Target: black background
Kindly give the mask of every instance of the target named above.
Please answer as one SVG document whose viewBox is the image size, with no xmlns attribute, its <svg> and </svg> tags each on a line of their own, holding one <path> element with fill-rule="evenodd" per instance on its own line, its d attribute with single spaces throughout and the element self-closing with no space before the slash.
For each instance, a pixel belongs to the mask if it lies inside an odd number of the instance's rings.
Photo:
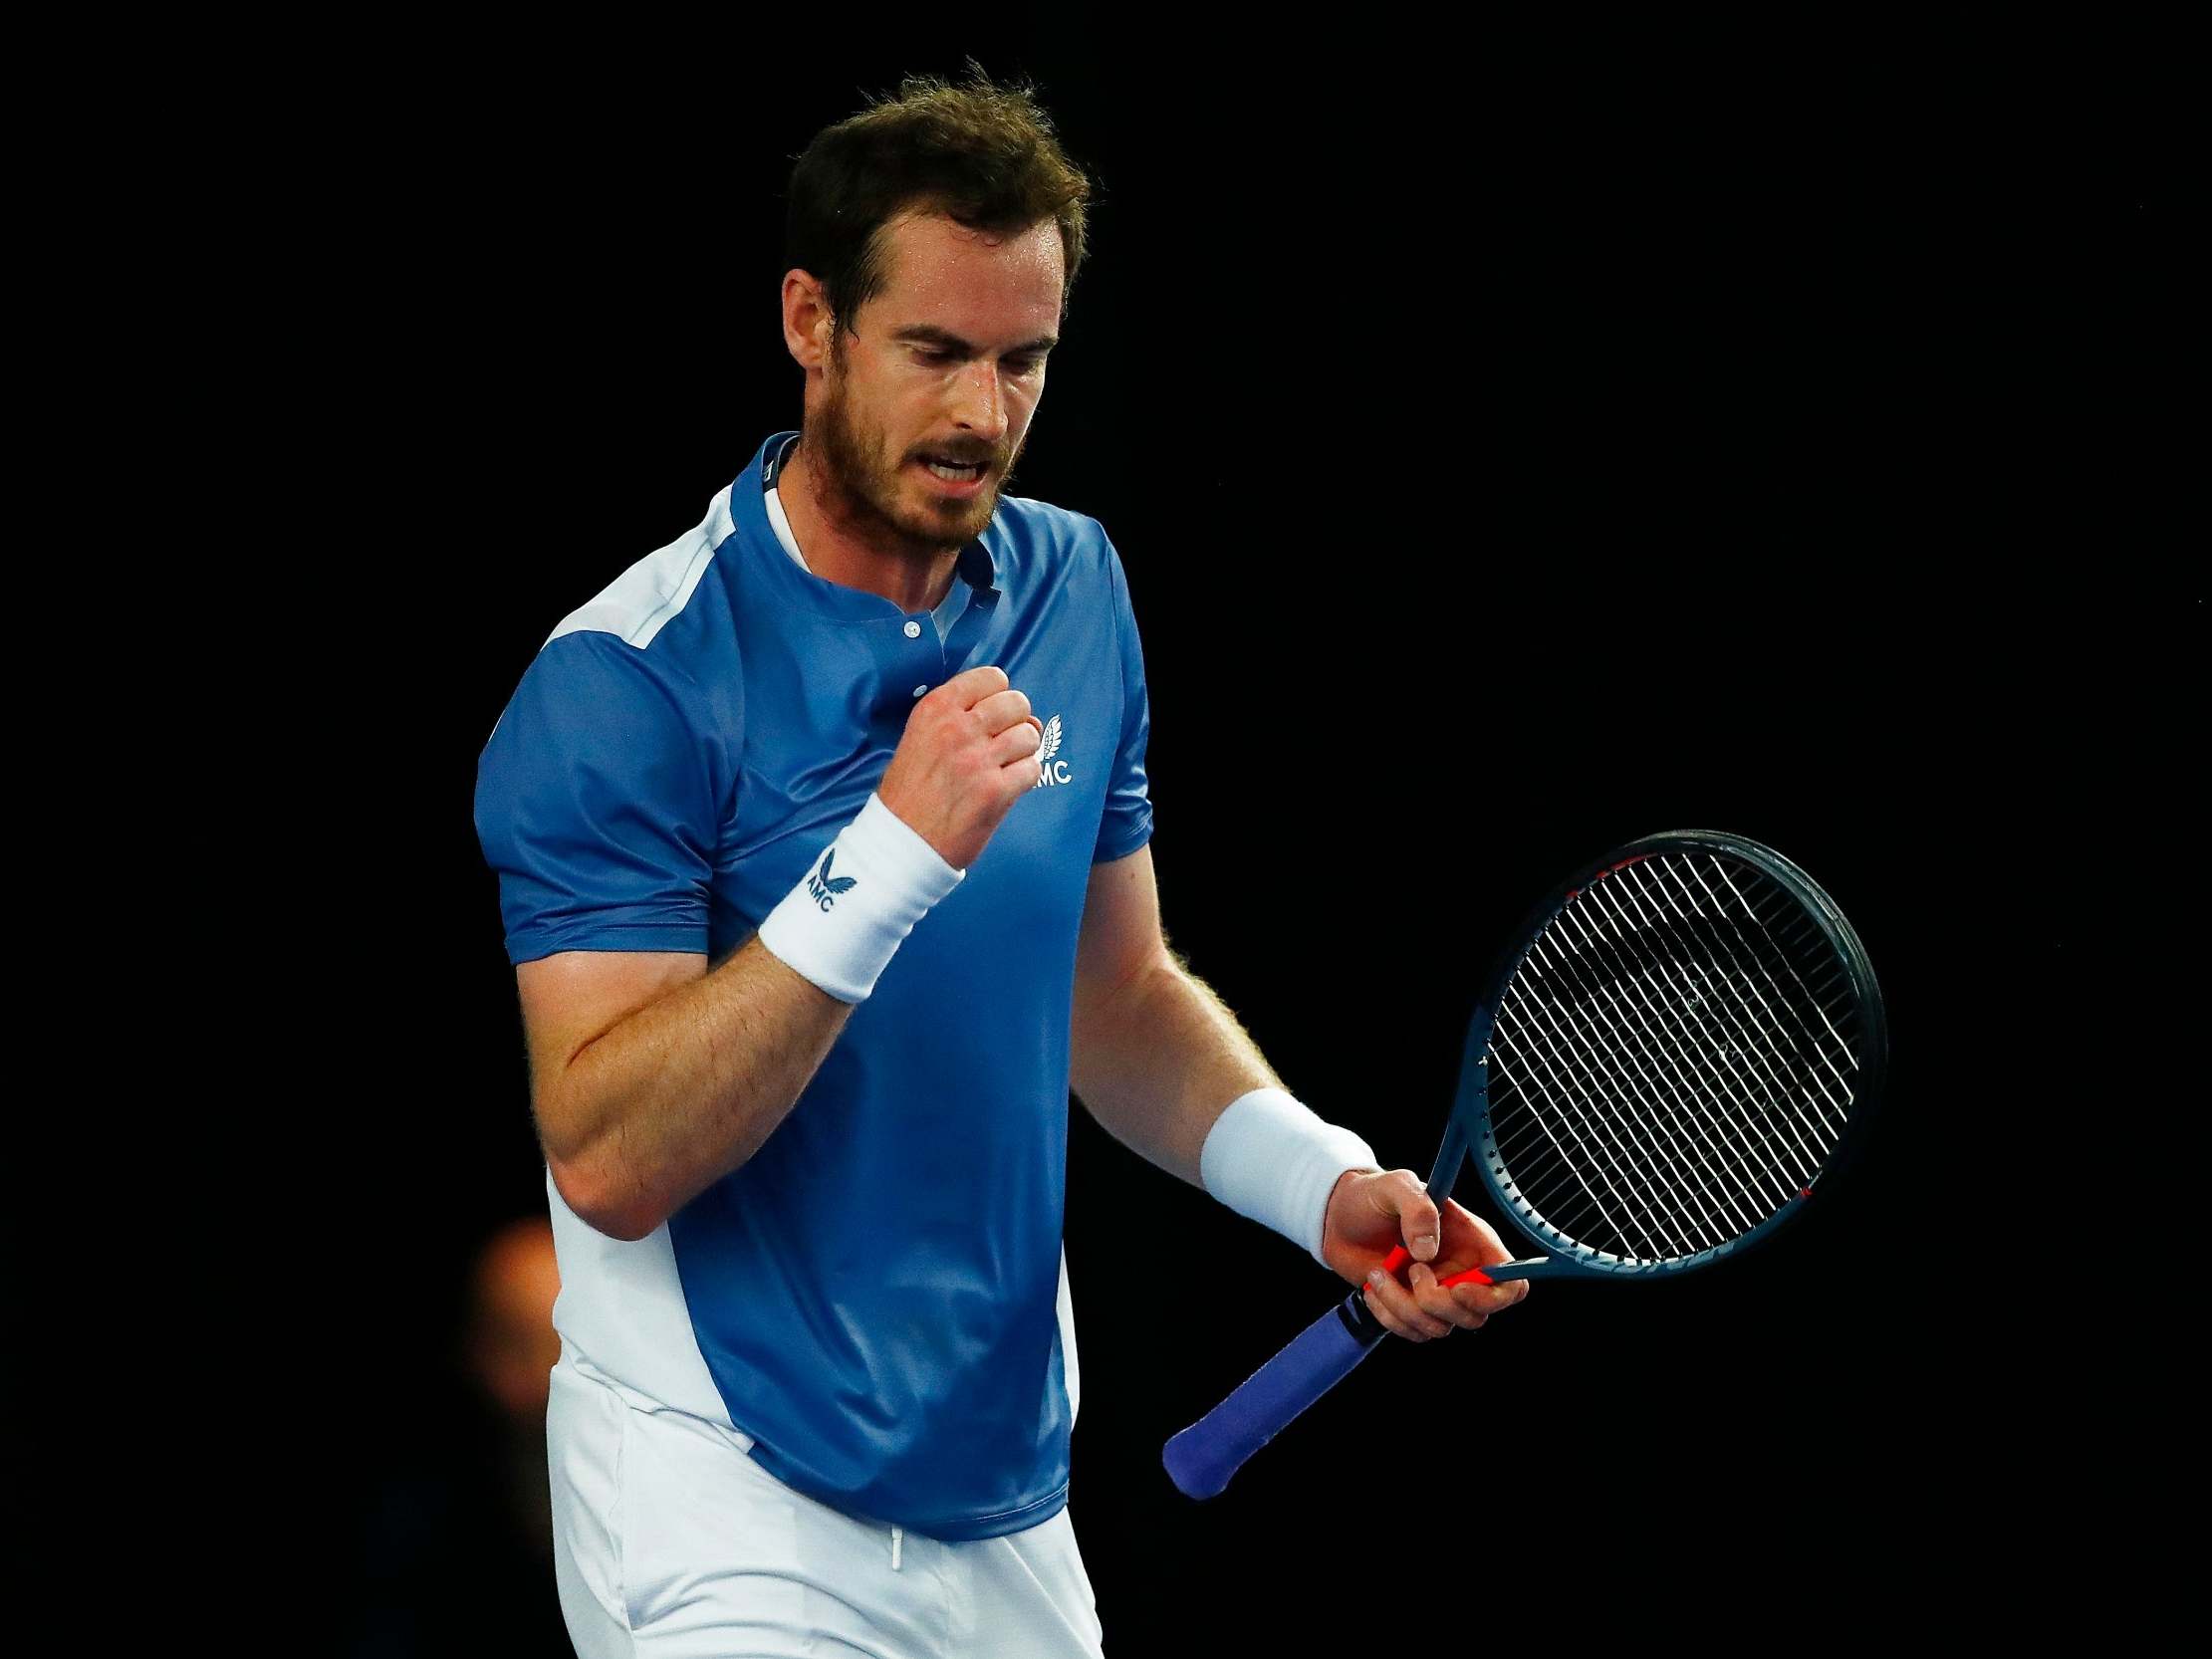
<svg viewBox="0 0 2212 1659">
<path fill-rule="evenodd" d="M 477 44 L 413 68 L 363 134 L 345 190 L 344 304 L 314 330 L 338 382 L 323 475 L 369 550 L 314 588 L 356 742 L 331 904 L 345 936 L 302 1031 L 360 1345 L 339 1366 L 340 1507 L 371 1504 L 379 1473 L 447 1443 L 460 1263 L 499 1220 L 544 1209 L 511 976 L 470 814 L 477 752 L 551 625 L 699 514 L 800 399 L 777 320 L 783 180 L 812 133 L 912 70 L 1033 75 L 1072 154 L 1099 179 L 1092 247 L 1015 490 L 1099 517 L 1123 554 L 1150 677 L 1155 860 L 1170 939 L 1235 1008 L 1294 1090 L 1396 1161 L 1426 1168 L 1488 962 L 1526 906 L 1581 859 L 1655 829 L 1723 827 L 1775 844 L 1821 880 L 1858 927 L 1891 1001 L 1893 1079 L 1871 1155 L 1793 1235 L 1725 1270 L 1642 1288 L 1549 1286 L 1485 1332 L 1381 1352 L 1203 1508 L 1167 1486 L 1158 1447 L 1332 1301 L 1332 1282 L 1288 1245 L 1150 1169 L 1076 1114 L 1067 1233 L 1085 1386 L 1071 1505 L 1113 1652 L 1318 1650 L 1321 1612 L 1413 1631 L 1478 1610 L 1705 1623 L 1725 1580 L 1734 1610 L 1876 1612 L 1949 1583 L 1963 1544 L 2054 1501 L 2026 1384 L 2066 1398 L 2080 1379 L 2049 1341 L 2082 1304 L 2051 1259 L 2073 1247 L 2065 1185 L 2030 1169 L 2046 1131 L 2048 1012 L 2092 961 L 2099 874 L 2074 855 L 2093 824 L 2161 837 L 2202 590 L 2162 520 L 2181 440 L 2168 414 L 2181 320 L 2162 42 L 1607 30 L 1201 41 L 1102 11 L 1056 27 L 889 36 L 822 21 L 600 54 L 580 41 Z M 1962 1275 L 1968 1247 L 2041 1265 Z"/>
</svg>

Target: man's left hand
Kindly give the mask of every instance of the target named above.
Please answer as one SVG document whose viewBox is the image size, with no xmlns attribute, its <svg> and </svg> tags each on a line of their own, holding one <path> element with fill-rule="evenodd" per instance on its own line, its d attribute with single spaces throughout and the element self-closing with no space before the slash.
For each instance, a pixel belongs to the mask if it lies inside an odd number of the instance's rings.
<svg viewBox="0 0 2212 1659">
<path fill-rule="evenodd" d="M 1470 1267 L 1485 1267 L 1513 1259 L 1492 1228 L 1447 1197 L 1441 1215 L 1414 1171 L 1402 1169 L 1384 1172 L 1351 1170 L 1339 1179 L 1326 1208 L 1323 1257 L 1346 1281 L 1363 1285 L 1369 1306 L 1387 1330 L 1417 1342 L 1444 1335 L 1453 1327 L 1480 1328 L 1488 1316 L 1525 1299 L 1531 1287 L 1526 1279 L 1491 1287 L 1470 1282 L 1446 1289 L 1437 1282 Z M 1382 1272 L 1381 1263 L 1401 1243 L 1414 1259 L 1403 1282 Z"/>
</svg>

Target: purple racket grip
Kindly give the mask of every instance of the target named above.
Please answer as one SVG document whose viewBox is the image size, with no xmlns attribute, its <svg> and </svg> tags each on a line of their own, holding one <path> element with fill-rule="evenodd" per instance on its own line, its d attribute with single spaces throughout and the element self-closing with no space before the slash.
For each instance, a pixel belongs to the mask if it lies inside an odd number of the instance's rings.
<svg viewBox="0 0 2212 1659">
<path fill-rule="evenodd" d="M 1367 1356 L 1384 1333 L 1355 1291 L 1346 1303 L 1326 1312 L 1199 1421 L 1173 1436 L 1163 1449 L 1163 1463 L 1177 1489 L 1192 1499 L 1207 1499 L 1220 1493 L 1243 1463 Z"/>
</svg>

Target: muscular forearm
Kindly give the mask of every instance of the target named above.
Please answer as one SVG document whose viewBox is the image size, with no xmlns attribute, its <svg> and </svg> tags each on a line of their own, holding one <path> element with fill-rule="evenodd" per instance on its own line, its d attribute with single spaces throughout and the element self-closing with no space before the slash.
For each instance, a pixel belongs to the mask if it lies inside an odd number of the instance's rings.
<svg viewBox="0 0 2212 1659">
<path fill-rule="evenodd" d="M 560 1076 L 540 1082 L 539 1117 L 548 1159 L 565 1199 L 595 1228 L 618 1238 L 639 1239 L 714 1180 L 744 1164 L 775 1129 L 816 1072 L 851 1015 L 852 1006 L 829 996 L 754 940 L 704 976 L 638 1010 L 575 1054 Z"/>
<path fill-rule="evenodd" d="M 640 952 L 640 979 L 611 976 L 621 1017 L 586 1023 L 593 1036 L 571 1047 L 564 1027 L 595 998 L 561 982 L 582 952 L 556 954 L 542 976 L 520 968 L 526 1024 L 547 1036 L 533 1038 L 534 1095 L 550 1168 L 563 1196 L 591 1226 L 617 1238 L 640 1239 L 708 1185 L 748 1161 L 781 1122 L 909 931 L 956 885 L 1015 802 L 1035 785 L 1039 723 L 998 666 L 967 669 L 920 698 L 877 789 L 744 947 L 701 978 L 654 980 L 655 973 L 696 974 L 698 957 Z"/>
<path fill-rule="evenodd" d="M 1077 1003 L 1072 1038 L 1072 1081 L 1075 1092 L 1108 1132 L 1147 1160 L 1194 1185 L 1200 1183 L 1200 1153 L 1217 1117 L 1230 1102 L 1252 1089 L 1282 1085 L 1236 1018 L 1213 991 L 1171 958 L 1165 957 L 1117 992 Z"/>
</svg>

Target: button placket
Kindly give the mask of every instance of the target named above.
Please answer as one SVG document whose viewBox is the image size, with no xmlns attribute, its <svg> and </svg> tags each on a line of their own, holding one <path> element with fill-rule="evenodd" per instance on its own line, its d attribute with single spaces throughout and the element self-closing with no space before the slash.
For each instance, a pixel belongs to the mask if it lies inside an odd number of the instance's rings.
<svg viewBox="0 0 2212 1659">
<path fill-rule="evenodd" d="M 899 632 L 903 637 L 898 657 L 904 665 L 901 676 L 912 675 L 911 700 L 919 700 L 946 677 L 948 664 L 942 644 L 932 637 L 925 637 L 920 622 L 911 617 L 901 621 Z"/>
</svg>

